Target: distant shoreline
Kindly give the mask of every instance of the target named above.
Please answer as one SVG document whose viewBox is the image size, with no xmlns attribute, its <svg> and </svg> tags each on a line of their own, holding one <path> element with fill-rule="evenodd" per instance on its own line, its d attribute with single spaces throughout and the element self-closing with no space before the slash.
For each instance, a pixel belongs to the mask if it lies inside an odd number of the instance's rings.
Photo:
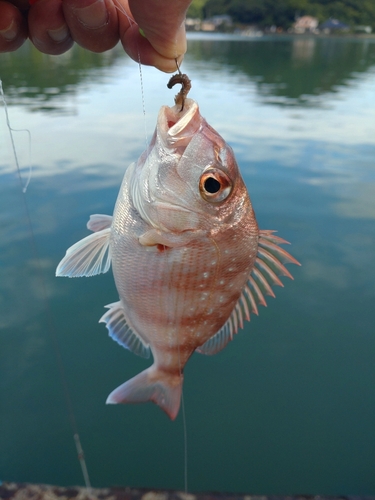
<svg viewBox="0 0 375 500">
<path fill-rule="evenodd" d="M 310 33 L 305 33 L 301 34 L 284 32 L 280 33 L 274 33 L 264 32 L 260 35 L 255 34 L 253 35 L 249 35 L 239 32 L 228 33 L 216 31 L 187 31 L 187 38 L 194 39 L 201 37 L 208 38 L 223 39 L 228 38 L 249 39 L 274 38 L 301 38 L 299 39 L 308 38 L 316 38 L 337 39 L 341 38 L 350 39 L 348 38 L 362 40 L 364 39 L 375 40 L 375 33 L 367 34 L 344 33 L 330 34 L 318 33 L 320 34 Z"/>
</svg>

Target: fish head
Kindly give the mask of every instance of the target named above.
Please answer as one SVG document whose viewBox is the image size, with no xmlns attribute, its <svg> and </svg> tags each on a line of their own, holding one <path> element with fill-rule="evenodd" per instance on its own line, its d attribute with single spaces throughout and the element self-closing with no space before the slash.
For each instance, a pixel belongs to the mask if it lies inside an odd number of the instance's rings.
<svg viewBox="0 0 375 500">
<path fill-rule="evenodd" d="M 135 182 L 139 188 L 133 199 L 142 218 L 155 228 L 168 232 L 178 232 L 202 230 L 211 232 L 225 224 L 232 224 L 233 220 L 252 211 L 250 199 L 231 148 L 224 140 L 206 121 L 201 115 L 197 103 L 191 99 L 186 99 L 183 111 L 179 106 L 163 106 L 159 113 L 156 130 L 150 145 L 140 158 L 137 165 Z"/>
</svg>

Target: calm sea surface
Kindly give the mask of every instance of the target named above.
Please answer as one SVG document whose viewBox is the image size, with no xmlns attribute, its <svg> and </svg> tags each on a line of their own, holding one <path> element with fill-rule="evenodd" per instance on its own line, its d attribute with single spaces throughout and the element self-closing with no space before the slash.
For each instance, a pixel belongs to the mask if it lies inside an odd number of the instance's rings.
<svg viewBox="0 0 375 500">
<path fill-rule="evenodd" d="M 260 228 L 277 229 L 282 237 L 292 242 L 290 250 L 304 266 L 289 266 L 296 280 L 284 280 L 285 288 L 275 290 L 277 296 L 217 356 L 194 355 L 186 367 L 184 391 L 186 412 L 189 489 L 274 494 L 375 494 L 375 41 L 354 39 L 193 37 L 183 67 L 194 83 L 191 95 L 200 105 L 202 113 L 234 149 L 255 208 Z M 91 213 L 111 214 L 126 167 L 139 156 L 152 134 L 159 106 L 173 103 L 174 92 L 165 87 L 169 77 L 151 68 L 142 68 L 142 84 L 138 66 L 119 49 L 99 56 L 77 48 L 59 58 L 42 55 L 27 46 L 16 53 L 0 55 L 0 70 L 13 129 L 29 129 L 32 137 L 30 158 L 27 132 L 13 133 L 24 183 L 30 159 L 34 172 L 24 202 L 2 107 L 0 117 L 0 479 L 70 485 L 83 483 L 58 365 L 58 351 L 92 482 L 95 486 L 121 485 L 182 489 L 184 485 L 184 438 L 181 412 L 174 423 L 155 405 L 105 406 L 109 392 L 150 364 L 115 344 L 98 321 L 104 311 L 103 306 L 118 299 L 111 274 L 71 280 L 54 278 L 55 268 L 69 246 L 88 234 L 85 224 Z M 35 234 L 31 237 L 28 214 Z"/>
</svg>

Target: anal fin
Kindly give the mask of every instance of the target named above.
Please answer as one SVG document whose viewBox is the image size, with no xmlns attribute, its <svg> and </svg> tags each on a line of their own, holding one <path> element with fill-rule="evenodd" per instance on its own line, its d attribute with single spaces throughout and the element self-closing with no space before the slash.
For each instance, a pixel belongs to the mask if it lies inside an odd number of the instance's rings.
<svg viewBox="0 0 375 500">
<path fill-rule="evenodd" d="M 207 355 L 213 355 L 217 353 L 223 349 L 233 338 L 234 330 L 234 323 L 232 318 L 233 312 L 232 314 L 220 330 L 202 345 L 196 349 L 196 352 Z"/>
<path fill-rule="evenodd" d="M 104 306 L 109 309 L 100 319 L 99 322 L 104 322 L 109 332 L 109 336 L 119 344 L 135 354 L 145 358 L 150 357 L 150 349 L 147 343 L 136 333 L 128 325 L 122 305 L 120 301 Z"/>
</svg>

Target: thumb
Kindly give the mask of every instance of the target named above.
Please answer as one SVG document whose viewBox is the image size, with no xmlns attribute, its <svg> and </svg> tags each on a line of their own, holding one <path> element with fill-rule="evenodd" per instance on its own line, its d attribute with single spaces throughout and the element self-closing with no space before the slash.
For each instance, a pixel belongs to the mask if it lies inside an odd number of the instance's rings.
<svg viewBox="0 0 375 500">
<path fill-rule="evenodd" d="M 163 58 L 170 59 L 181 58 L 186 51 L 186 38 L 184 21 L 185 21 L 186 12 L 192 0 L 129 0 L 129 6 L 133 16 L 139 27 L 151 45 Z"/>
</svg>

